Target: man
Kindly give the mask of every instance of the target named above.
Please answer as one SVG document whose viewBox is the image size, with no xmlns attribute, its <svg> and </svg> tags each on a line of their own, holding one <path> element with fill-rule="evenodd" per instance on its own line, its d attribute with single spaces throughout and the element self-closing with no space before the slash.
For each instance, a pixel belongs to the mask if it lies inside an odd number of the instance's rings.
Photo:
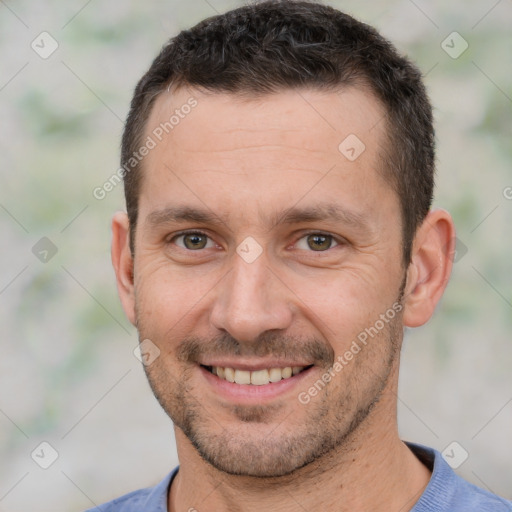
<svg viewBox="0 0 512 512">
<path fill-rule="evenodd" d="M 156 398 L 173 421 L 180 464 L 157 487 L 137 491 L 96 509 L 104 511 L 198 512 L 323 510 L 328 511 L 512 511 L 512 503 L 475 487 L 456 476 L 436 450 L 400 441 L 396 416 L 399 357 L 404 326 L 417 327 L 429 320 L 449 280 L 454 248 L 454 225 L 447 211 L 431 209 L 434 167 L 434 140 L 431 108 L 418 70 L 373 29 L 332 8 L 310 2 L 275 1 L 252 4 L 206 20 L 169 41 L 137 86 L 123 136 L 122 156 L 127 212 L 114 215 L 112 257 L 124 311 L 138 329 L 145 370 Z"/>
</svg>

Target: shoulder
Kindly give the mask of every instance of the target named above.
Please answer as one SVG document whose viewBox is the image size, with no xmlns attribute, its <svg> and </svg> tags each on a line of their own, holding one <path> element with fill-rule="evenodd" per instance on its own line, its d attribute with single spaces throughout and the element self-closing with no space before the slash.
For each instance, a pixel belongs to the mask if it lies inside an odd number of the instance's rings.
<svg viewBox="0 0 512 512">
<path fill-rule="evenodd" d="M 457 475 L 443 457 L 441 453 L 431 448 L 410 443 L 406 444 L 423 463 L 431 466 L 432 474 L 429 484 L 411 512 L 512 512 L 512 502 L 504 499 L 472 484 Z"/>
<path fill-rule="evenodd" d="M 154 488 L 147 488 L 134 491 L 108 502 L 93 508 L 87 510 L 86 512 L 129 512 L 137 510 L 147 499 Z"/>
<path fill-rule="evenodd" d="M 179 468 L 177 467 L 158 484 L 155 486 L 137 490 L 117 498 L 109 502 L 93 507 L 84 512 L 139 512 L 143 510 L 146 512 L 167 512 L 167 504 L 168 490 L 171 482 Z"/>
</svg>

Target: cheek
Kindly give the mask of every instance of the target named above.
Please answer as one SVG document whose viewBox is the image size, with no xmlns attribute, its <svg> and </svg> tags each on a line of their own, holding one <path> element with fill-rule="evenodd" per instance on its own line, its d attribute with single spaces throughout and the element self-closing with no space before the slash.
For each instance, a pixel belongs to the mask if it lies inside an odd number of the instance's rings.
<svg viewBox="0 0 512 512">
<path fill-rule="evenodd" d="M 323 337 L 329 341 L 336 353 L 346 350 L 357 336 L 367 328 L 373 326 L 380 316 L 390 309 L 397 298 L 393 290 L 396 283 L 391 286 L 383 286 L 382 279 L 379 284 L 378 276 L 362 276 L 361 272 L 355 272 L 340 270 L 335 280 L 330 274 L 322 278 L 296 280 L 292 288 L 299 300 L 295 302 L 300 310 L 300 315 L 306 317 L 309 323 L 317 328 Z"/>
<path fill-rule="evenodd" d="M 184 325 L 190 324 L 191 318 L 197 321 L 197 315 L 212 289 L 218 280 L 212 272 L 201 275 L 188 269 L 171 268 L 168 262 L 157 262 L 153 261 L 141 265 L 136 269 L 135 280 L 135 295 L 138 320 L 141 328 L 157 337 L 167 333 L 176 336 L 182 331 Z"/>
</svg>

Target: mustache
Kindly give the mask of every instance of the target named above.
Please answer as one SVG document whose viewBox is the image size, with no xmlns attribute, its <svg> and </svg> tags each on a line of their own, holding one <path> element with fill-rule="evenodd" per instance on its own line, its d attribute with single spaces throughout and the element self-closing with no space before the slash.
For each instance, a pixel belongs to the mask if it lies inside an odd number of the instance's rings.
<svg viewBox="0 0 512 512">
<path fill-rule="evenodd" d="M 227 333 L 223 333 L 207 339 L 196 336 L 187 337 L 182 341 L 177 349 L 176 356 L 179 361 L 185 363 L 197 363 L 204 357 L 240 356 L 247 357 L 260 357 L 269 356 L 309 361 L 315 365 L 331 367 L 334 363 L 335 353 L 331 346 L 315 338 L 301 339 L 294 337 L 279 335 L 269 332 L 261 334 L 254 342 L 240 342 Z"/>
</svg>

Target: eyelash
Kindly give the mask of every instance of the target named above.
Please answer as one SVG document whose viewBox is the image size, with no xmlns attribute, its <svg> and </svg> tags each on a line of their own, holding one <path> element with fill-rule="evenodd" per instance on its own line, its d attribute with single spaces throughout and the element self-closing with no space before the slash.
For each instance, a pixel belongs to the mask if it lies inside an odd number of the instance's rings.
<svg viewBox="0 0 512 512">
<path fill-rule="evenodd" d="M 348 242 L 331 234 L 317 231 L 311 231 L 309 232 L 303 233 L 301 237 L 297 239 L 296 243 L 306 237 L 312 235 L 317 235 L 329 237 L 338 245 L 336 245 L 324 251 L 315 251 L 311 250 L 307 252 L 318 253 L 325 253 L 338 246 L 344 245 Z M 194 234 L 206 237 L 210 240 L 212 240 L 207 233 L 201 231 L 195 230 L 187 230 L 176 233 L 173 237 L 168 240 L 167 244 L 173 243 L 177 239 L 183 236 Z M 191 252 L 201 252 L 201 248 L 196 251 L 181 247 L 179 248 Z"/>
</svg>

